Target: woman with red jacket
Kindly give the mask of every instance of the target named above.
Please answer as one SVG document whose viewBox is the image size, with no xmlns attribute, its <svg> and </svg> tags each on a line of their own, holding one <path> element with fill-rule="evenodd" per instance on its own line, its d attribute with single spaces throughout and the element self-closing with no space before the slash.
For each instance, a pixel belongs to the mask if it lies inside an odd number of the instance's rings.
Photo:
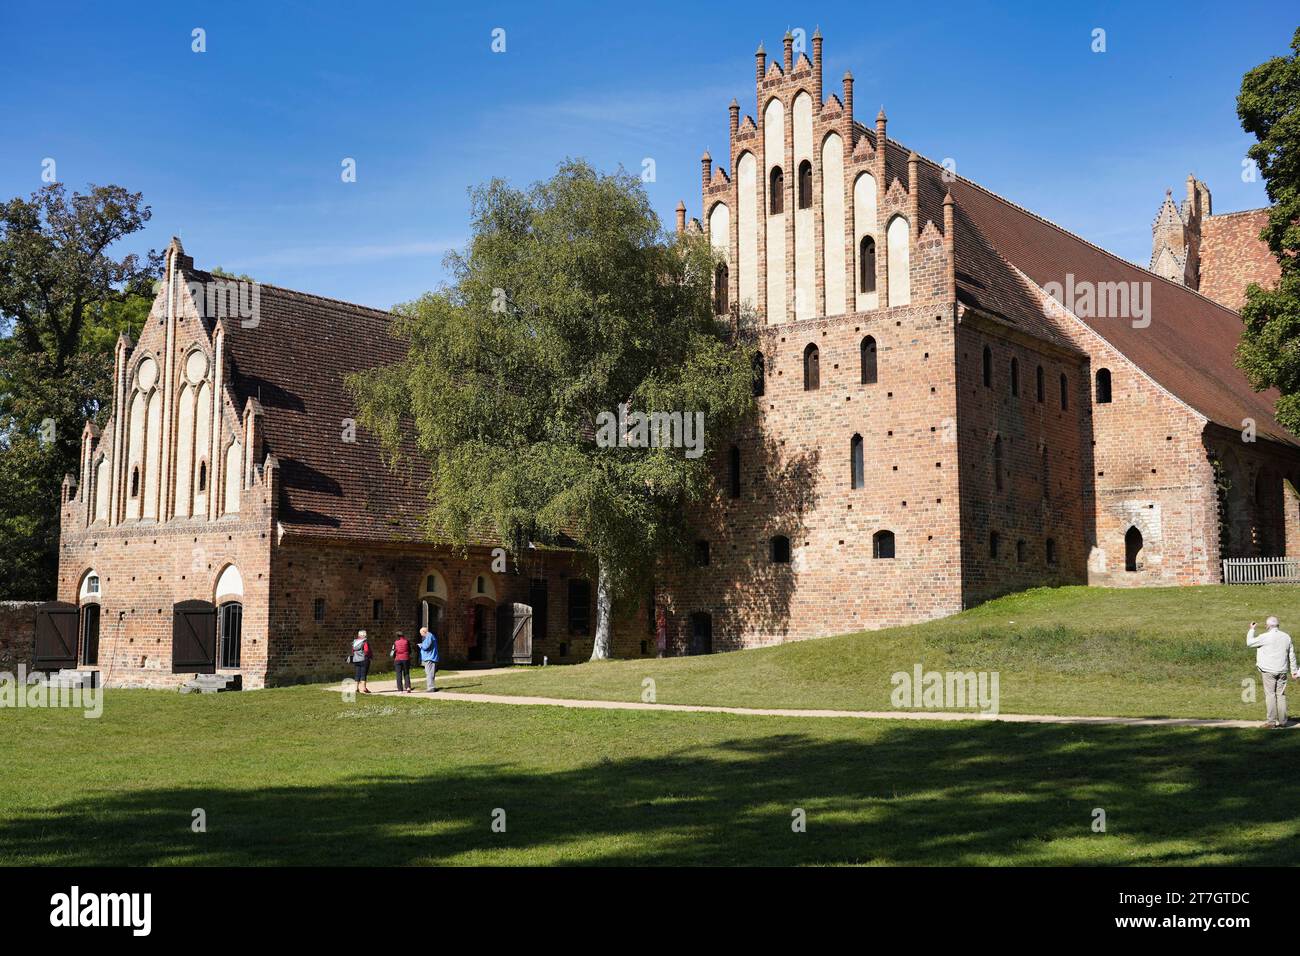
<svg viewBox="0 0 1300 956">
<path fill-rule="evenodd" d="M 411 692 L 410 666 L 411 662 L 411 645 L 404 633 L 399 631 L 390 652 L 390 656 L 394 659 L 397 692 Z"/>
</svg>

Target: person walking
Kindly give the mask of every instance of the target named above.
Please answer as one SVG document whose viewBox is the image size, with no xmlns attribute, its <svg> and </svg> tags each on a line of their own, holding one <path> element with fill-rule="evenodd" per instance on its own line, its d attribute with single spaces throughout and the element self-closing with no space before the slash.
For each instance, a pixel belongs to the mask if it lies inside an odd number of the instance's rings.
<svg viewBox="0 0 1300 956">
<path fill-rule="evenodd" d="M 372 653 L 365 630 L 359 630 L 356 637 L 352 643 L 348 659 L 354 666 L 356 683 L 361 693 L 370 694 L 367 684 L 367 677 L 372 657 Z"/>
<path fill-rule="evenodd" d="M 410 659 L 411 645 L 404 633 L 399 631 L 390 652 L 390 656 L 394 661 L 396 680 L 397 692 L 411 692 Z"/>
<path fill-rule="evenodd" d="M 435 683 L 435 678 L 439 656 L 439 651 L 437 637 L 428 627 L 421 627 L 420 631 L 421 641 L 419 645 L 421 661 L 424 667 L 426 675 L 426 692 L 436 692 Z"/>
<path fill-rule="evenodd" d="M 1297 671 L 1297 659 L 1291 636 L 1280 629 L 1278 619 L 1271 615 L 1266 621 L 1266 630 L 1256 637 L 1256 622 L 1251 622 L 1246 641 L 1248 647 L 1257 648 L 1256 665 L 1261 674 L 1265 697 L 1267 718 L 1265 726 L 1271 728 L 1285 727 L 1287 723 L 1287 703 L 1285 695 L 1288 675 L 1300 677 Z"/>
</svg>

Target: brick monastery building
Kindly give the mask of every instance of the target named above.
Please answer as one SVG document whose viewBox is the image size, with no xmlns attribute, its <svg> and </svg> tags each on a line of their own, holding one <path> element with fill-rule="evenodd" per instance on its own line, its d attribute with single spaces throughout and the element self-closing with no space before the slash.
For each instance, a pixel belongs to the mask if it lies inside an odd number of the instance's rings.
<svg viewBox="0 0 1300 956">
<path fill-rule="evenodd" d="M 869 127 L 855 120 L 852 76 L 845 74 L 841 95 L 823 95 L 821 36 L 797 60 L 788 34 L 781 63 L 756 53 L 756 119 L 732 102 L 725 163 L 702 157 L 702 219 L 677 227 L 703 230 L 721 258 L 715 289 L 719 316 L 761 347 L 753 416 L 740 432 L 714 447 L 716 497 L 697 510 L 694 566 L 666 568 L 651 599 L 613 628 L 617 655 L 702 653 L 943 617 L 998 594 L 1044 584 L 1185 585 L 1218 581 L 1222 557 L 1300 554 L 1300 444 L 1273 419 L 1274 393 L 1254 393 L 1233 363 L 1245 283 L 1277 276 L 1258 234 L 1264 211 L 1212 216 L 1207 186 L 1191 178 L 1181 209 L 1167 198 L 1154 224 L 1151 271 L 1128 263 L 889 139 L 883 110 Z M 86 426 L 80 474 L 64 482 L 59 599 L 37 618 L 44 666 L 97 667 L 106 686 L 175 684 L 199 672 L 236 675 L 245 687 L 339 676 L 350 634 L 368 627 L 381 660 L 395 631 L 433 622 L 448 660 L 573 660 L 589 656 L 594 613 L 591 569 L 581 553 L 548 548 L 494 571 L 490 540 L 459 556 L 425 538 L 425 493 L 415 471 L 390 472 L 373 437 L 348 428 L 356 414 L 343 376 L 399 357 L 387 313 L 262 284 L 257 319 L 213 318 L 194 292 L 222 287 L 173 241 L 148 326 L 117 346 L 112 413 L 102 431 Z"/>
</svg>

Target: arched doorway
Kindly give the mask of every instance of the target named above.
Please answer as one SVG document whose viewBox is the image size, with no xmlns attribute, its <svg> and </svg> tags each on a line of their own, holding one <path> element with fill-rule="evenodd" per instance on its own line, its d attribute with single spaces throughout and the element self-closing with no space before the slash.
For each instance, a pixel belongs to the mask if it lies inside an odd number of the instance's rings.
<svg viewBox="0 0 1300 956">
<path fill-rule="evenodd" d="M 448 591 L 445 579 L 437 569 L 429 568 L 421 578 L 419 598 L 416 603 L 416 620 L 413 638 L 418 644 L 420 628 L 427 627 L 441 642 L 444 638 L 445 618 L 448 599 Z"/>
<path fill-rule="evenodd" d="M 1125 571 L 1130 572 L 1135 572 L 1141 569 L 1141 553 L 1143 546 L 1143 537 L 1139 529 L 1132 525 L 1125 534 Z"/>
<path fill-rule="evenodd" d="M 492 661 L 495 656 L 494 636 L 495 628 L 494 612 L 497 602 L 497 595 L 492 576 L 486 572 L 480 572 L 471 579 L 466 632 L 468 661 L 477 662 Z"/>
<path fill-rule="evenodd" d="M 224 568 L 218 578 L 215 590 L 215 603 L 217 610 L 217 666 L 222 669 L 239 669 L 242 665 L 242 613 L 243 585 L 242 576 L 237 567 L 232 564 Z"/>
<path fill-rule="evenodd" d="M 80 663 L 84 666 L 98 666 L 101 613 L 101 579 L 95 570 L 91 569 L 84 575 L 79 589 L 78 602 L 80 608 L 79 625 Z"/>
</svg>

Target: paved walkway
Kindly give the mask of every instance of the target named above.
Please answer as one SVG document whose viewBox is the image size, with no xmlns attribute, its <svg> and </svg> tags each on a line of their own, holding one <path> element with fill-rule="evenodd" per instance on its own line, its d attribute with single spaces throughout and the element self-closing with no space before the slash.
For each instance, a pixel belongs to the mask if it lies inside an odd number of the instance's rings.
<svg viewBox="0 0 1300 956">
<path fill-rule="evenodd" d="M 440 688 L 435 696 L 423 691 L 423 677 L 414 682 L 415 691 L 408 696 L 430 699 L 527 706 L 552 706 L 579 709 L 658 711 L 808 718 L 837 718 L 906 721 L 992 721 L 1012 723 L 1096 725 L 1127 725 L 1165 727 L 1262 728 L 1262 721 L 1254 720 L 1184 718 L 1161 718 L 1019 714 L 1001 714 L 989 716 L 974 712 L 920 711 L 873 711 L 737 707 L 555 698 L 464 692 L 458 692 L 454 688 Z M 397 696 L 395 681 L 374 681 L 369 684 L 373 696 Z M 463 676 L 516 672 L 514 667 L 459 674 Z M 1300 728 L 1300 722 L 1292 720 L 1287 729 Z M 342 685 L 329 688 L 332 692 L 342 692 Z"/>
</svg>

